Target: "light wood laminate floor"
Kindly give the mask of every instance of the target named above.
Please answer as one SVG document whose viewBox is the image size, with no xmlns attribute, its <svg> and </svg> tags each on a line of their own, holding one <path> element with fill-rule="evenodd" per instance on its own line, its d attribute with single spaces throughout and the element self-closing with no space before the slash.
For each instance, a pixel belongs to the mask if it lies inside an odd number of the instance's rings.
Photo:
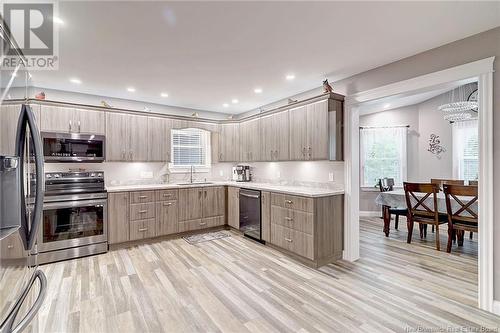
<svg viewBox="0 0 500 333">
<path fill-rule="evenodd" d="M 243 238 L 236 234 L 224 239 L 191 245 L 180 239 L 158 242 L 110 252 L 106 254 L 42 266 L 49 280 L 48 296 L 34 326 L 41 332 L 389 332 L 405 332 L 406 328 L 431 327 L 447 328 L 478 327 L 499 328 L 500 318 L 477 309 L 477 261 L 474 254 L 448 254 L 417 243 L 409 245 L 394 235 L 388 239 L 383 236 L 381 219 L 361 220 L 361 259 L 354 263 L 340 261 L 317 270 L 306 267 L 274 250 Z M 401 229 L 397 234 L 406 232 Z"/>
</svg>

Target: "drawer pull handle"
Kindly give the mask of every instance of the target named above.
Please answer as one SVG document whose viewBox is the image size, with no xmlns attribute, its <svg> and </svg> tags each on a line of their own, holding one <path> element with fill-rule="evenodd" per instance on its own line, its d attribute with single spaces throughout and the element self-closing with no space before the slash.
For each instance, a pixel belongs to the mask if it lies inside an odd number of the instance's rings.
<svg viewBox="0 0 500 333">
<path fill-rule="evenodd" d="M 147 210 L 142 210 L 138 212 L 141 214 L 147 213 Z"/>
<path fill-rule="evenodd" d="M 140 232 L 144 232 L 148 230 L 148 228 L 139 228 L 138 231 Z"/>
<path fill-rule="evenodd" d="M 206 222 L 200 222 L 200 225 L 206 225 Z"/>
<path fill-rule="evenodd" d="M 140 198 L 138 199 L 144 199 L 148 197 L 146 195 L 142 195 L 138 197 Z"/>
<path fill-rule="evenodd" d="M 7 248 L 10 249 L 14 248 L 14 246 L 12 245 L 8 245 Z"/>
<path fill-rule="evenodd" d="M 171 194 L 163 194 L 163 197 L 170 197 L 173 195 Z"/>
<path fill-rule="evenodd" d="M 285 241 L 290 242 L 294 241 L 293 240 L 289 238 L 285 238 L 284 237 Z"/>
<path fill-rule="evenodd" d="M 289 204 L 293 204 L 293 201 L 289 200 L 285 200 L 285 203 Z"/>
<path fill-rule="evenodd" d="M 285 217 L 285 220 L 289 221 L 293 221 L 293 218 L 287 217 Z"/>
</svg>

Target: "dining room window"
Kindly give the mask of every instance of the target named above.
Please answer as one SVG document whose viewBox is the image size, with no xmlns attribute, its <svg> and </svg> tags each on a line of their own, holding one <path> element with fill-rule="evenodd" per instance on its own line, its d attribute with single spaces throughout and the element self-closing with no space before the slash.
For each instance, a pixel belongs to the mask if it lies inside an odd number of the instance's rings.
<svg viewBox="0 0 500 333">
<path fill-rule="evenodd" d="M 181 170 L 190 168 L 192 166 L 203 169 L 210 168 L 210 132 L 202 129 L 192 128 L 187 128 L 183 129 L 171 129 L 171 150 L 172 162 L 170 165 L 170 169 L 174 169 Z"/>
<path fill-rule="evenodd" d="M 407 175 L 407 126 L 399 126 L 395 127 L 366 127 L 360 128 L 360 143 L 361 187 L 374 187 L 380 178 L 394 178 L 395 186 L 401 186 Z"/>
<path fill-rule="evenodd" d="M 453 177 L 456 179 L 473 180 L 477 180 L 479 175 L 479 151 L 478 120 L 467 120 L 469 121 L 456 122 L 452 124 L 453 160 Z"/>
</svg>

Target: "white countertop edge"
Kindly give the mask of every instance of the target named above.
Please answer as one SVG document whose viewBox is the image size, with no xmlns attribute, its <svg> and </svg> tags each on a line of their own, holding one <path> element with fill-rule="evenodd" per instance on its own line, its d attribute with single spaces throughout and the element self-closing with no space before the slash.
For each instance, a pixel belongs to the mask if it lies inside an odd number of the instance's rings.
<svg viewBox="0 0 500 333">
<path fill-rule="evenodd" d="M 106 190 L 110 193 L 119 192 L 140 191 L 170 189 L 176 189 L 194 187 L 228 186 L 243 188 L 253 189 L 278 193 L 289 194 L 310 197 L 322 197 L 345 194 L 343 189 L 329 189 L 309 187 L 293 186 L 289 186 L 269 184 L 247 182 L 215 181 L 208 184 L 178 185 L 179 184 L 154 184 L 120 185 L 112 185 L 106 186 Z"/>
</svg>

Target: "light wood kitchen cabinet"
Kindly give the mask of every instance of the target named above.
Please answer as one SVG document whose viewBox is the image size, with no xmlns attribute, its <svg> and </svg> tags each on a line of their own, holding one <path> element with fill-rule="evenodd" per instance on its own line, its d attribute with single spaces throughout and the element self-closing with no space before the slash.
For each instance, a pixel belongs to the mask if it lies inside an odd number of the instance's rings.
<svg viewBox="0 0 500 333">
<path fill-rule="evenodd" d="M 261 161 L 261 135 L 260 118 L 257 118 L 240 123 L 240 161 Z"/>
<path fill-rule="evenodd" d="M 108 112 L 106 116 L 106 137 L 107 141 L 106 148 L 106 161 L 147 161 L 148 157 L 148 122 L 147 117 L 133 115 Z"/>
<path fill-rule="evenodd" d="M 129 207 L 129 192 L 122 192 L 118 193 L 108 193 L 108 243 L 112 244 L 130 241 Z"/>
<path fill-rule="evenodd" d="M 22 106 L 21 104 L 14 104 L 10 105 L 0 105 L 0 155 L 16 155 L 15 148 L 16 144 L 17 126 L 18 121 L 20 113 Z M 30 105 L 31 109 L 35 115 L 37 127 L 40 127 L 39 123 L 40 115 L 40 105 L 32 104 L 34 105 Z"/>
<path fill-rule="evenodd" d="M 19 233 L 16 232 L 0 240 L 0 250 L 2 255 L 2 259 L 22 259 L 26 254 L 24 250 L 24 246 Z"/>
<path fill-rule="evenodd" d="M 289 129 L 290 147 L 290 160 L 325 160 L 329 159 L 329 127 L 328 100 L 324 100 L 289 110 L 290 125 Z"/>
<path fill-rule="evenodd" d="M 290 159 L 289 152 L 289 111 L 283 111 L 272 115 L 261 118 L 262 137 L 261 144 L 261 159 L 265 161 L 285 161 Z"/>
<path fill-rule="evenodd" d="M 155 232 L 156 227 L 155 218 L 140 220 L 134 221 L 130 221 L 130 240 L 137 240 L 151 238 L 155 237 L 156 233 Z"/>
<path fill-rule="evenodd" d="M 104 135 L 105 131 L 105 117 L 104 112 L 84 109 L 77 109 L 69 107 L 64 107 L 48 105 L 41 105 L 41 130 L 51 132 L 60 132 L 83 133 Z"/>
<path fill-rule="evenodd" d="M 233 187 L 229 186 L 228 189 L 228 225 L 236 229 L 239 229 L 239 188 L 237 187 Z"/>
<path fill-rule="evenodd" d="M 171 138 L 172 120 L 165 118 L 148 117 L 148 161 L 171 162 Z"/>
<path fill-rule="evenodd" d="M 221 124 L 219 138 L 219 153 L 218 160 L 221 162 L 231 162 L 240 160 L 240 125 L 237 123 L 230 123 L 226 124 Z"/>
<path fill-rule="evenodd" d="M 318 267 L 341 258 L 343 247 L 343 195 L 337 195 L 315 198 L 275 193 L 271 193 L 271 228 L 270 243 L 298 256 L 298 259 L 314 267 Z M 263 215 L 263 232 L 264 236 L 264 213 Z"/>
<path fill-rule="evenodd" d="M 215 187 L 207 187 L 203 188 L 203 218 L 218 216 L 223 216 L 225 212 L 225 196 L 224 187 L 220 186 Z"/>
<path fill-rule="evenodd" d="M 185 188 L 183 189 L 179 189 L 179 221 L 185 221 L 198 219 L 202 219 L 203 207 L 203 197 L 202 199 L 203 192 L 203 188 Z"/>
<path fill-rule="evenodd" d="M 173 234 L 179 232 L 178 229 L 179 224 L 178 217 L 178 205 L 176 200 L 169 200 L 171 201 L 156 202 L 156 216 L 157 220 L 156 225 L 156 235 L 160 236 Z"/>
</svg>

